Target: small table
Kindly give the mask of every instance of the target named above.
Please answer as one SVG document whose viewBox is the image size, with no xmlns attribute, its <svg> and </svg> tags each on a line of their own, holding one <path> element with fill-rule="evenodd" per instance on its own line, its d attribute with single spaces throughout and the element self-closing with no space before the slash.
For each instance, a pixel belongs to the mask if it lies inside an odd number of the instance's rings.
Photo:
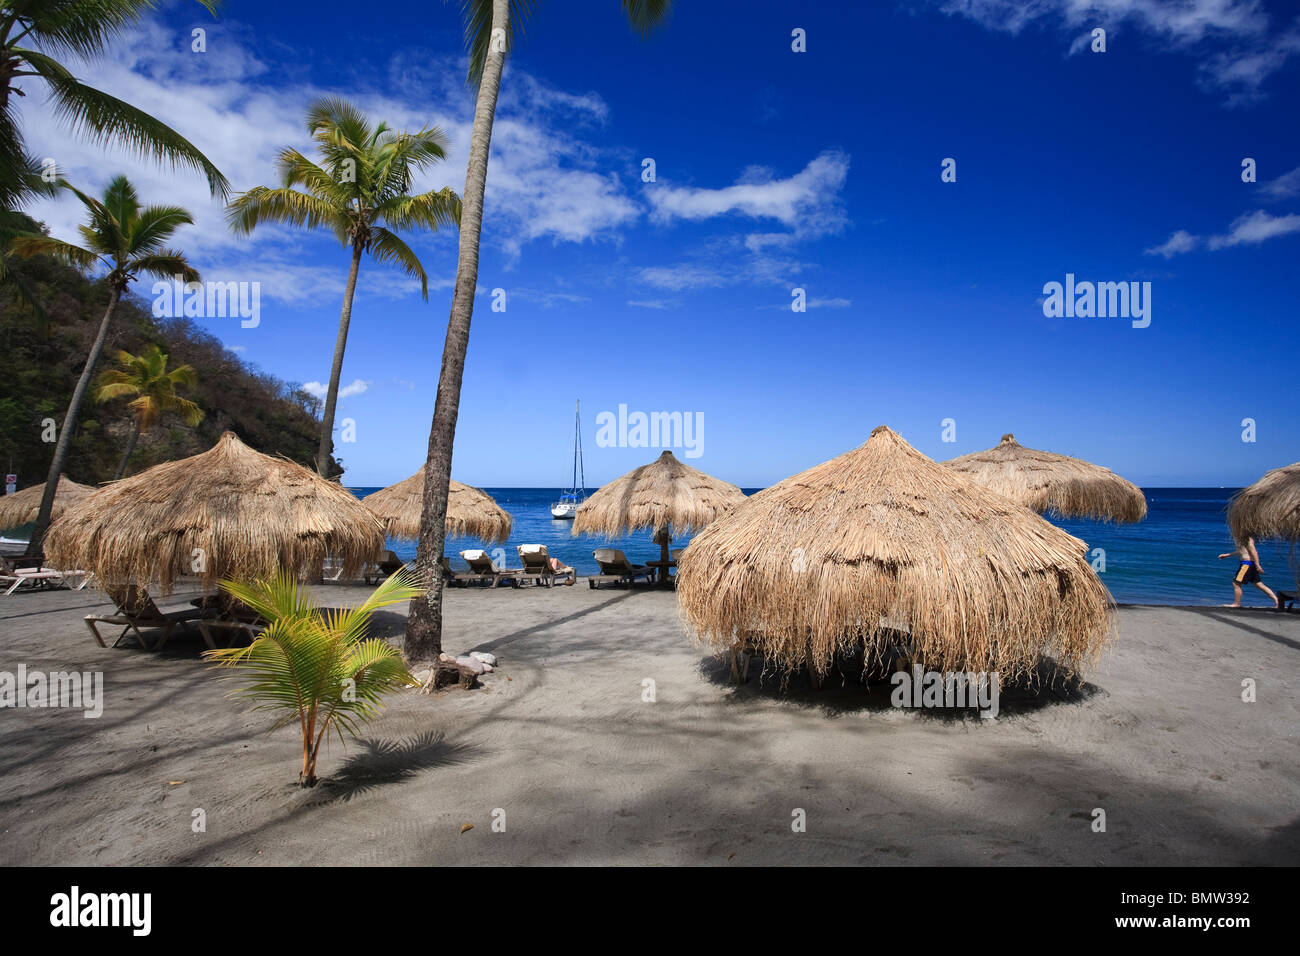
<svg viewBox="0 0 1300 956">
<path fill-rule="evenodd" d="M 676 567 L 676 561 L 647 561 L 645 566 L 655 569 L 656 579 L 656 585 L 662 587 L 666 587 L 675 579 L 669 574 L 669 570 Z"/>
</svg>

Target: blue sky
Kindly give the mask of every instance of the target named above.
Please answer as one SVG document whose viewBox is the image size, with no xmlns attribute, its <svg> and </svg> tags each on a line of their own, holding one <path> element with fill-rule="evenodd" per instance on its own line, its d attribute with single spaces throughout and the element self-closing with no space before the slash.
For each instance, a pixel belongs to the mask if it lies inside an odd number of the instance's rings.
<svg viewBox="0 0 1300 956">
<path fill-rule="evenodd" d="M 1228 0 L 1071 0 L 793 4 L 680 2 L 666 26 L 642 43 L 608 3 L 543 3 L 508 64 L 493 143 L 479 285 L 452 473 L 481 486 L 567 484 L 574 399 L 582 399 L 588 483 L 596 486 L 658 455 L 658 448 L 597 448 L 595 416 L 604 410 L 679 411 L 703 416 L 702 454 L 689 463 L 743 486 L 764 486 L 855 447 L 883 422 L 937 460 L 988 447 L 1010 430 L 1025 444 L 1095 460 L 1144 485 L 1239 485 L 1300 457 L 1295 283 L 1300 256 L 1300 19 L 1292 6 Z M 381 15 L 358 17 L 352 3 L 230 0 L 215 23 L 195 3 L 168 3 L 107 61 L 79 66 L 80 76 L 172 122 L 221 166 L 237 190 L 271 182 L 277 149 L 309 146 L 301 116 L 314 96 L 339 93 L 400 128 L 439 123 L 452 139 L 450 158 L 416 185 L 463 187 L 471 113 L 456 4 L 386 2 Z M 182 202 L 199 221 L 176 237 L 206 279 L 262 282 L 262 319 L 255 329 L 215 317 L 202 323 L 243 358 L 295 383 L 327 380 L 348 256 L 331 237 L 271 228 L 246 240 L 230 235 L 201 181 L 78 141 L 35 98 L 23 105 L 29 144 L 78 183 L 98 187 L 119 170 L 132 176 L 147 201 Z M 337 445 L 349 485 L 388 485 L 422 465 L 455 269 L 456 233 L 408 235 L 432 279 L 428 303 L 403 274 L 365 260 L 354 310 L 339 417 L 356 421 L 356 442 Z M 1123 318 L 1044 318 L 1043 285 L 1070 274 L 1082 280 L 1151 282 L 1151 326 L 1139 329 Z M 69 239 L 79 207 L 66 199 L 33 210 Z M 207 28 L 207 52 L 190 51 L 190 29 Z M 941 160 L 956 159 L 957 182 L 941 182 Z M 1241 181 L 1244 157 L 1257 161 L 1257 183 Z M 808 311 L 791 312 L 793 288 L 805 289 Z M 1106 52 L 1090 51 L 1094 27 L 1106 29 Z M 793 29 L 806 30 L 806 52 L 791 51 Z M 489 309 L 496 288 L 506 290 L 506 312 Z M 656 182 L 642 182 L 643 159 L 655 160 Z M 1256 442 L 1242 442 L 1244 418 L 1255 420 Z M 942 442 L 943 420 L 955 420 L 956 442 Z"/>
</svg>

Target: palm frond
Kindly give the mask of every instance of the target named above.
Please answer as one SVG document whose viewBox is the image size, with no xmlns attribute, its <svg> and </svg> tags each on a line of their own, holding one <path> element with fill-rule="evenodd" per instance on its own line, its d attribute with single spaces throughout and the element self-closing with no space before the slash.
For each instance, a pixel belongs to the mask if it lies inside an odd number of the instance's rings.
<svg viewBox="0 0 1300 956">
<path fill-rule="evenodd" d="M 237 196 L 228 206 L 226 218 L 232 229 L 241 234 L 250 233 L 260 222 L 268 221 L 309 228 L 329 228 L 338 235 L 346 235 L 348 224 L 345 211 L 321 198 L 289 188 L 271 188 L 258 186 Z"/>
<path fill-rule="evenodd" d="M 50 87 L 55 115 L 70 124 L 76 132 L 97 143 L 120 143 L 138 154 L 169 164 L 174 168 L 182 166 L 191 168 L 205 175 L 212 194 L 224 199 L 229 193 L 229 183 L 215 165 L 184 137 L 161 121 L 128 103 L 76 80 L 57 62 L 34 51 L 23 50 L 22 55 Z"/>
<path fill-rule="evenodd" d="M 48 236 L 37 234 L 14 236 L 9 240 L 8 251 L 21 258 L 30 258 L 37 255 L 47 255 L 65 262 L 83 270 L 91 269 L 102 261 L 99 255 L 74 244 Z"/>
<path fill-rule="evenodd" d="M 186 209 L 176 206 L 149 206 L 139 211 L 132 225 L 131 232 L 127 239 L 128 250 L 134 254 L 156 251 L 181 225 L 193 224 L 192 216 Z"/>
<path fill-rule="evenodd" d="M 461 213 L 461 198 L 450 188 L 413 195 L 399 195 L 390 197 L 375 209 L 376 217 L 394 229 L 421 227 L 436 230 L 446 226 L 459 225 Z"/>
<path fill-rule="evenodd" d="M 160 279 L 169 279 L 179 275 L 187 283 L 201 281 L 200 273 L 190 265 L 183 254 L 174 250 L 164 249 L 159 252 L 133 258 L 127 265 L 129 271 L 153 276 Z"/>
<path fill-rule="evenodd" d="M 671 0 L 622 0 L 622 5 L 626 16 L 631 26 L 642 38 L 646 37 L 653 28 L 665 20 L 671 11 Z"/>
<path fill-rule="evenodd" d="M 376 261 L 398 265 L 404 272 L 419 279 L 423 298 L 427 301 L 427 275 L 418 258 L 405 242 L 387 228 L 375 227 L 371 229 L 372 242 L 369 250 Z"/>
</svg>

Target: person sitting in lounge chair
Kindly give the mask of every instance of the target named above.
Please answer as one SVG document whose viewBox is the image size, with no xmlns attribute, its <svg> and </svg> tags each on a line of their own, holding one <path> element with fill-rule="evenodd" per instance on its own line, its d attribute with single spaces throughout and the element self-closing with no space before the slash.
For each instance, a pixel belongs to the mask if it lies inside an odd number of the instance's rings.
<svg viewBox="0 0 1300 956">
<path fill-rule="evenodd" d="M 576 573 L 573 568 L 550 556 L 546 546 L 541 544 L 517 545 L 517 551 L 523 565 L 522 573 L 525 579 L 532 578 L 538 583 L 544 584 L 548 587 L 552 586 L 556 578 L 568 578 L 566 585 L 573 585 L 576 580 Z"/>
</svg>

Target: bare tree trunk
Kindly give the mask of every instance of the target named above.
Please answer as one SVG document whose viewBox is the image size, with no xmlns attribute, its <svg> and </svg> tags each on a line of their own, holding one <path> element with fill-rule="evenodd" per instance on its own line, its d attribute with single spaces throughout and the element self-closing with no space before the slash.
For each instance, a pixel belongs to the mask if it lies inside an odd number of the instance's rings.
<svg viewBox="0 0 1300 956">
<path fill-rule="evenodd" d="M 479 245 L 493 121 L 505 58 L 504 37 L 508 26 L 509 0 L 493 0 L 491 36 L 500 42 L 490 42 L 479 87 L 474 118 L 460 224 L 457 278 L 449 320 L 424 472 L 422 512 L 415 567 L 416 578 L 429 590 L 411 601 L 405 643 L 405 655 L 411 661 L 435 659 L 442 648 L 442 574 L 440 561 L 445 543 L 445 521 L 455 429 L 478 275 Z"/>
<path fill-rule="evenodd" d="M 110 330 L 114 314 L 123 290 L 114 284 L 110 299 L 81 375 L 75 388 L 59 432 L 34 530 L 31 535 L 27 551 L 30 556 L 42 553 L 44 538 L 50 524 L 55 493 L 66 463 L 72 439 L 75 434 L 81 407 L 92 380 Z"/>
<path fill-rule="evenodd" d="M 126 448 L 113 480 L 119 480 L 123 477 L 129 461 L 135 449 L 141 430 L 139 417 L 134 417 L 133 422 L 132 431 Z"/>
<path fill-rule="evenodd" d="M 332 436 L 342 367 L 348 334 L 354 294 L 362 252 L 361 245 L 354 245 L 349 277 L 346 284 L 331 372 L 322 421 L 317 463 L 318 474 L 329 478 L 329 463 L 333 448 Z"/>
</svg>

